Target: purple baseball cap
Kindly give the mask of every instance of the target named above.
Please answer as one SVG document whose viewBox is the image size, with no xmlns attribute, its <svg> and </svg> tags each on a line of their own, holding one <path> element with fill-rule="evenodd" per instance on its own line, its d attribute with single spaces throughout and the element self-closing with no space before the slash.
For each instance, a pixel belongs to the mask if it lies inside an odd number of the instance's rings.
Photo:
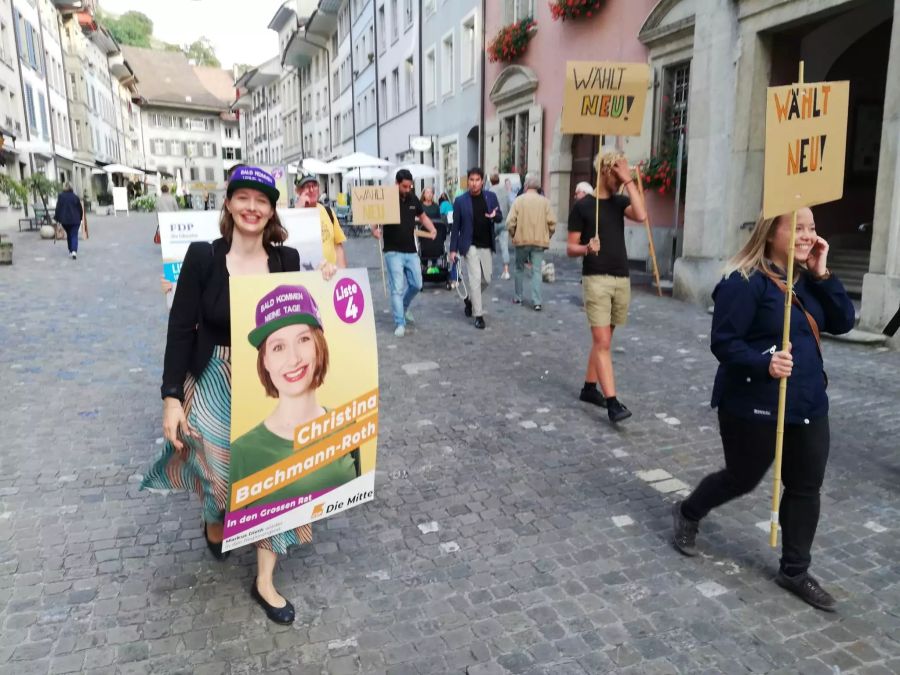
<svg viewBox="0 0 900 675">
<path fill-rule="evenodd" d="M 280 193 L 276 186 L 276 182 L 273 176 L 269 173 L 257 167 L 245 166 L 238 166 L 231 175 L 227 185 L 226 195 L 229 199 L 235 190 L 241 188 L 245 188 L 257 190 L 265 194 L 269 199 L 274 207 L 280 197 Z"/>
<path fill-rule="evenodd" d="M 324 330 L 317 304 L 312 296 L 305 287 L 297 285 L 281 285 L 268 293 L 259 301 L 256 311 L 256 327 L 249 333 L 248 338 L 251 345 L 258 349 L 267 337 L 284 326 L 296 324 L 304 324 Z"/>
</svg>

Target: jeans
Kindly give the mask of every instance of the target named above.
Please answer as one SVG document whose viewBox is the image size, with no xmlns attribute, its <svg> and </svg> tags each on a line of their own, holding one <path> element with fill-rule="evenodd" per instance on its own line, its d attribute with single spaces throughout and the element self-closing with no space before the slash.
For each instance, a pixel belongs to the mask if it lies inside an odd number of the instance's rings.
<svg viewBox="0 0 900 675">
<path fill-rule="evenodd" d="M 391 304 L 395 325 L 399 327 L 406 325 L 405 314 L 415 296 L 421 291 L 423 284 L 420 259 L 417 253 L 404 253 L 391 251 L 384 254 L 385 263 L 387 268 L 391 297 Z"/>
<path fill-rule="evenodd" d="M 802 425 L 785 425 L 783 449 L 782 477 L 784 492 L 780 502 L 779 519 L 783 535 L 781 569 L 786 575 L 793 576 L 807 571 L 811 561 L 811 548 L 820 514 L 820 492 L 829 452 L 830 434 L 827 416 Z M 682 505 L 682 513 L 687 518 L 698 521 L 707 515 L 710 510 L 754 489 L 764 476 L 774 459 L 776 424 L 741 419 L 720 410 L 718 416 L 725 458 L 725 468 L 704 478 Z"/>
<path fill-rule="evenodd" d="M 80 226 L 80 222 L 76 224 L 62 224 L 63 229 L 65 230 L 67 235 L 68 249 L 69 253 L 76 252 L 78 251 L 78 234 Z"/>
<path fill-rule="evenodd" d="M 533 305 L 542 305 L 542 267 L 545 250 L 541 247 L 531 246 L 517 246 L 515 250 L 515 299 L 523 300 L 524 281 L 526 272 L 525 266 L 527 261 L 531 263 L 531 293 Z"/>
<path fill-rule="evenodd" d="M 510 263 L 509 240 L 509 232 L 505 222 L 495 225 L 495 232 L 498 240 L 498 244 L 504 266 L 508 266 Z"/>
</svg>

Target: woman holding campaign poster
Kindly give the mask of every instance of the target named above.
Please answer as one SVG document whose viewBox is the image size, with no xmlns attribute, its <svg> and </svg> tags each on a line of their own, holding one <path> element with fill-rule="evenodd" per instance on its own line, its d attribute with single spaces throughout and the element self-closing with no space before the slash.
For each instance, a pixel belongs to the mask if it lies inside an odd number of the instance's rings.
<svg viewBox="0 0 900 675">
<path fill-rule="evenodd" d="M 281 285 L 265 295 L 258 303 L 256 314 L 256 326 L 248 336 L 249 343 L 258 350 L 257 373 L 267 397 L 277 399 L 277 406 L 262 422 L 232 443 L 231 478 L 232 485 L 293 455 L 295 451 L 294 439 L 298 429 L 327 413 L 317 399 L 317 390 L 323 385 L 329 366 L 329 351 L 322 320 L 317 303 L 305 287 Z M 340 486 L 360 476 L 359 448 L 302 476 L 263 498 L 245 502 L 243 506 L 274 503 Z"/>
<path fill-rule="evenodd" d="M 231 394 L 231 334 L 230 281 L 248 275 L 262 275 L 300 270 L 298 250 L 282 245 L 288 236 L 275 210 L 279 195 L 273 176 L 257 168 L 240 165 L 230 177 L 220 221 L 221 238 L 210 243 L 202 241 L 190 244 L 183 262 L 169 318 L 162 387 L 165 447 L 161 456 L 146 474 L 141 488 L 168 492 L 177 488 L 197 492 L 203 507 L 204 532 L 209 550 L 220 561 L 227 557 L 222 548 L 224 519 L 229 487 Z M 312 541 L 309 525 L 256 542 L 258 568 L 251 593 L 273 622 L 292 623 L 295 609 L 274 587 L 273 574 L 278 554 L 284 554 L 291 545 Z M 333 265 L 324 265 L 322 275 L 330 279 L 336 271 Z"/>
</svg>

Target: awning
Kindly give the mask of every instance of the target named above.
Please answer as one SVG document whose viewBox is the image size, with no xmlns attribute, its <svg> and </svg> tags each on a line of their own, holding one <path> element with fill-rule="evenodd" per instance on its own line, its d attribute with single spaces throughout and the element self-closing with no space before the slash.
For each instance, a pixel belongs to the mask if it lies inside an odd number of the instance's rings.
<svg viewBox="0 0 900 675">
<path fill-rule="evenodd" d="M 145 172 L 138 169 L 119 164 L 110 164 L 103 167 L 104 172 L 111 174 L 118 173 L 129 175 L 136 175 L 138 176 L 145 175 Z"/>
</svg>

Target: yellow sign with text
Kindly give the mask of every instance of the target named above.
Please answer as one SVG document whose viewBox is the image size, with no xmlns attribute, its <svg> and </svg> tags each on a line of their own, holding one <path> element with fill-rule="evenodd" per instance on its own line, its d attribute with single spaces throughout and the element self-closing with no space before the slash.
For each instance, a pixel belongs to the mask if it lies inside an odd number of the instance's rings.
<svg viewBox="0 0 900 675">
<path fill-rule="evenodd" d="M 396 185 L 389 186 L 371 186 L 353 187 L 352 192 L 352 215 L 354 224 L 375 225 L 400 224 L 400 216 L 399 191 Z"/>
<path fill-rule="evenodd" d="M 840 199 L 843 193 L 849 94 L 849 81 L 805 83 L 767 88 L 765 164 L 763 215 L 768 218 L 790 213 L 800 208 Z"/>
<path fill-rule="evenodd" d="M 645 106 L 650 80 L 650 69 L 647 63 L 635 63 L 569 61 L 566 65 L 566 79 L 561 126 L 563 133 L 574 134 L 639 136 L 642 130 Z"/>
</svg>

